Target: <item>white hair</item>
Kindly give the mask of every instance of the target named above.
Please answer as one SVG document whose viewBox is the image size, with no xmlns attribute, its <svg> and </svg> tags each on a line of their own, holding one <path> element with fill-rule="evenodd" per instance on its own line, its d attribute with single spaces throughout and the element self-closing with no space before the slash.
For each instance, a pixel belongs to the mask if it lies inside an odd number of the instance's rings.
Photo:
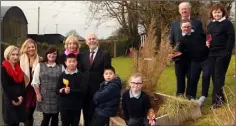
<svg viewBox="0 0 236 126">
<path fill-rule="evenodd" d="M 96 39 L 98 39 L 96 34 L 92 32 L 90 34 L 89 32 L 86 36 L 86 40 L 87 40 L 89 36 L 94 35 Z"/>
<path fill-rule="evenodd" d="M 181 2 L 178 7 L 180 9 L 181 6 L 185 5 L 190 8 L 188 9 L 191 9 L 191 4 L 188 2 Z"/>
</svg>

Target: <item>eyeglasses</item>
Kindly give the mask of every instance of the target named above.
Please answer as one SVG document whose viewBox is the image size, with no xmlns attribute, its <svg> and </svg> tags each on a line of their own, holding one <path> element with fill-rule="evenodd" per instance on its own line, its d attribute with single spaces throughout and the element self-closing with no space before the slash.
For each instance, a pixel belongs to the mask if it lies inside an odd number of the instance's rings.
<svg viewBox="0 0 236 126">
<path fill-rule="evenodd" d="M 141 82 L 131 82 L 131 84 L 134 84 L 139 85 L 143 83 Z"/>
<path fill-rule="evenodd" d="M 191 28 L 193 26 L 183 26 L 185 27 L 181 27 L 184 28 Z"/>
</svg>

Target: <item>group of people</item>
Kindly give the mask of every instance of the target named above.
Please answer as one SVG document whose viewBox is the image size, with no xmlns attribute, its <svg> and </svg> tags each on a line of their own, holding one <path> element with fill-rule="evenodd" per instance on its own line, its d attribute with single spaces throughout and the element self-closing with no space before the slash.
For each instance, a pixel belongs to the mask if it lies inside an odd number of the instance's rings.
<svg viewBox="0 0 236 126">
<path fill-rule="evenodd" d="M 107 52 L 99 48 L 99 43 L 95 34 L 91 33 L 86 38 L 86 43 L 90 49 L 84 52 L 79 52 L 80 43 L 78 38 L 73 35 L 68 36 L 65 41 L 65 51 L 59 54 L 58 49 L 54 46 L 49 46 L 43 57 L 40 57 L 37 52 L 37 45 L 35 41 L 29 38 L 25 40 L 20 49 L 13 45 L 8 46 L 4 52 L 4 56 L 5 60 L 2 62 L 1 77 L 1 82 L 3 90 L 3 115 L 5 124 L 12 126 L 18 126 L 20 122 L 24 122 L 25 126 L 34 126 L 34 120 L 33 115 L 35 110 L 42 112 L 43 118 L 40 126 L 53 126 L 58 126 L 59 120 L 59 112 L 61 117 L 62 126 L 78 126 L 80 119 L 81 110 L 83 110 L 84 126 L 102 126 L 109 125 L 109 117 L 116 116 L 119 109 L 122 87 L 120 78 L 115 75 L 115 70 L 111 65 L 111 58 Z M 122 105 L 125 121 L 129 125 L 143 124 L 143 118 L 147 116 L 147 112 L 151 106 L 149 97 L 146 93 L 142 91 L 142 83 L 143 83 L 141 74 L 136 73 L 130 77 L 130 89 L 124 92 L 122 99 Z"/>
<path fill-rule="evenodd" d="M 18 126 L 21 121 L 27 126 L 33 126 L 34 122 L 33 114 L 35 110 L 42 112 L 43 116 L 41 126 L 48 126 L 50 121 L 51 126 L 57 126 L 59 121 L 58 116 L 60 112 L 62 126 L 77 126 L 79 123 L 81 110 L 83 110 L 84 126 L 102 126 L 109 125 L 109 118 L 116 115 L 118 111 L 122 111 L 124 119 L 127 125 L 131 126 L 154 125 L 153 121 L 147 122 L 147 115 L 148 111 L 152 110 L 149 96 L 142 89 L 143 84 L 142 75 L 139 73 L 132 74 L 128 82 L 130 88 L 125 91 L 121 97 L 121 91 L 122 87 L 120 78 L 116 76 L 115 70 L 111 65 L 111 58 L 107 52 L 99 48 L 99 42 L 95 33 L 91 33 L 86 36 L 86 43 L 89 49 L 84 52 L 79 52 L 80 43 L 78 38 L 72 35 L 68 36 L 65 41 L 65 50 L 59 54 L 58 49 L 54 46 L 50 46 L 45 52 L 44 57 L 40 57 L 37 52 L 37 45 L 35 41 L 29 38 L 23 43 L 20 49 L 13 45 L 8 46 L 4 52 L 4 60 L 1 67 L 1 82 L 3 90 L 3 115 L 5 123 L 10 126 Z M 202 70 L 202 95 L 198 101 L 201 105 L 208 95 L 208 92 L 211 75 L 214 84 L 212 99 L 213 108 L 217 108 L 225 102 L 222 88 L 224 85 L 225 76 L 230 60 L 235 39 L 233 24 L 228 20 L 226 11 L 221 4 L 216 4 L 212 6 L 211 13 L 211 21 L 208 25 L 207 29 L 207 33 L 203 33 L 202 24 L 199 20 L 190 17 L 191 5 L 187 2 L 182 2 L 179 6 L 179 11 L 182 19 L 174 21 L 171 26 L 170 43 L 175 47 L 176 51 L 168 56 L 175 62 L 175 69 L 177 80 L 177 96 L 184 96 L 185 90 L 185 76 L 187 75 L 187 84 L 186 95 L 191 101 L 196 99 L 197 84 Z M 119 109 L 120 101 L 122 97 L 122 110 Z"/>
<path fill-rule="evenodd" d="M 176 96 L 186 96 L 190 100 L 196 100 L 201 106 L 205 100 L 208 96 L 208 92 L 210 83 L 210 77 L 212 77 L 213 86 L 212 101 L 212 109 L 216 109 L 225 103 L 225 98 L 223 92 L 223 88 L 225 80 L 226 73 L 229 65 L 235 41 L 235 37 L 234 26 L 228 18 L 228 14 L 226 10 L 223 5 L 219 3 L 212 5 L 210 13 L 210 21 L 208 25 L 205 34 L 203 30 L 201 21 L 190 16 L 191 6 L 189 2 L 183 2 L 179 4 L 179 12 L 181 16 L 178 20 L 174 21 L 171 25 L 170 34 L 170 41 L 171 45 L 175 48 L 175 51 L 168 56 L 175 62 L 175 72 L 177 80 L 177 89 Z M 200 76 L 202 71 L 202 88 L 201 97 L 197 100 L 196 98 L 197 86 Z M 187 77 L 187 86 L 185 89 L 185 77 Z"/>
</svg>

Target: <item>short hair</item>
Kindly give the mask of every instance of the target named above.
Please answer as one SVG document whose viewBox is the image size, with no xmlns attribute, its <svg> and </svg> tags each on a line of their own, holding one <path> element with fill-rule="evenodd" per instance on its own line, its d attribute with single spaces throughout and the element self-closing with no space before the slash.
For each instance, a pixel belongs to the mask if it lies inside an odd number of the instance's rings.
<svg viewBox="0 0 236 126">
<path fill-rule="evenodd" d="M 138 73 L 134 73 L 130 76 L 129 81 L 130 84 L 132 78 L 136 78 L 140 77 L 143 82 L 143 77 L 141 73 L 137 72 Z"/>
<path fill-rule="evenodd" d="M 71 53 L 67 55 L 65 61 L 69 58 L 72 58 L 77 60 L 77 56 L 75 54 Z"/>
<path fill-rule="evenodd" d="M 180 6 L 184 4 L 186 4 L 191 10 L 191 4 L 188 2 L 181 2 L 178 6 L 179 10 L 180 8 Z"/>
<path fill-rule="evenodd" d="M 183 23 L 188 23 L 188 21 L 191 25 L 191 20 L 187 19 L 181 19 L 180 24 L 181 27 Z"/>
<path fill-rule="evenodd" d="M 35 53 L 36 51 L 35 55 L 37 55 L 37 46 L 36 42 L 32 39 L 31 38 L 27 38 L 22 45 L 20 49 L 20 53 L 21 55 L 27 52 L 27 46 L 31 43 L 33 43 L 35 47 Z"/>
<path fill-rule="evenodd" d="M 222 12 L 222 17 L 224 17 L 228 18 L 228 13 L 223 4 L 219 3 L 212 5 L 209 15 L 210 19 L 214 19 L 213 15 L 212 14 L 213 11 L 216 10 L 220 9 Z"/>
<path fill-rule="evenodd" d="M 115 75 L 115 71 L 114 67 L 110 66 L 108 66 L 104 68 L 104 73 L 106 70 L 110 70 L 114 72 Z"/>
<path fill-rule="evenodd" d="M 64 46 L 66 50 L 68 47 L 68 45 L 71 40 L 74 41 L 76 41 L 77 47 L 78 50 L 80 47 L 79 37 L 73 34 L 71 35 L 69 35 L 64 42 L 66 44 Z"/>
<path fill-rule="evenodd" d="M 94 35 L 96 39 L 98 39 L 96 34 L 94 33 L 88 33 L 86 36 L 86 40 L 87 40 L 89 36 Z"/>
<path fill-rule="evenodd" d="M 19 53 L 19 48 L 13 45 L 11 45 L 7 47 L 4 52 L 4 58 L 5 60 L 9 60 L 9 56 L 11 55 L 13 51 L 17 50 Z"/>
<path fill-rule="evenodd" d="M 50 45 L 47 49 L 44 55 L 43 61 L 41 62 L 48 62 L 48 60 L 47 55 L 51 53 L 56 52 L 57 53 L 56 60 L 55 59 L 56 64 L 60 64 L 59 63 L 58 59 L 59 61 L 59 55 L 58 51 L 56 47 L 52 45 Z"/>
</svg>

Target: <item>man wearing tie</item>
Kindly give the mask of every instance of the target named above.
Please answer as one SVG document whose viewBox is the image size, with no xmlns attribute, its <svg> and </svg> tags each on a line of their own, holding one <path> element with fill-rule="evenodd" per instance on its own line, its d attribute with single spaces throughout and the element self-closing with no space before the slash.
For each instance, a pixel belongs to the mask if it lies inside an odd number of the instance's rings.
<svg viewBox="0 0 236 126">
<path fill-rule="evenodd" d="M 95 92 L 99 89 L 100 83 L 102 83 L 104 80 L 103 76 L 104 68 L 108 67 L 106 66 L 111 66 L 111 58 L 108 52 L 105 51 L 99 48 L 99 42 L 97 39 L 97 38 L 96 34 L 92 33 L 91 33 L 87 35 L 86 40 L 86 44 L 88 45 L 89 49 L 89 50 L 81 54 L 81 70 L 84 75 L 86 82 L 88 88 L 87 93 L 84 99 L 85 99 L 84 103 L 83 112 L 85 124 L 85 126 L 88 126 L 92 119 L 93 113 L 94 115 L 95 106 L 92 99 Z"/>
</svg>

